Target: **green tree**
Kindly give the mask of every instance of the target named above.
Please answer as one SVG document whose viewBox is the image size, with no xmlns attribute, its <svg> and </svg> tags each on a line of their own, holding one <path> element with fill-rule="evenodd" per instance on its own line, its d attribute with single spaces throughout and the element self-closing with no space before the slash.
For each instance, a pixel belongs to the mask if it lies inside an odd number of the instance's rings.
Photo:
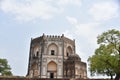
<svg viewBox="0 0 120 80">
<path fill-rule="evenodd" d="M 11 69 L 9 65 L 8 66 L 8 61 L 5 59 L 0 59 L 0 75 L 5 76 L 5 75 L 9 76 L 12 75 L 12 72 L 10 71 Z"/>
<path fill-rule="evenodd" d="M 106 32 L 103 32 L 102 34 L 97 37 L 97 42 L 99 45 L 99 47 L 95 50 L 95 54 L 88 58 L 89 65 L 90 67 L 89 69 L 91 73 L 91 75 L 100 74 L 104 75 L 111 76 L 111 78 L 112 80 L 114 75 L 115 76 L 115 80 L 119 80 L 120 78 L 120 31 L 113 29 Z"/>
</svg>

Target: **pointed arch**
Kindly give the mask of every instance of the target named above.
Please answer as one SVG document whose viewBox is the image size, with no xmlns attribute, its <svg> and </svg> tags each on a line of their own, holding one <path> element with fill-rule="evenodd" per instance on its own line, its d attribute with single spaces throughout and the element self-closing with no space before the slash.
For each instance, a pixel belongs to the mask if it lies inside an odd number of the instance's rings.
<svg viewBox="0 0 120 80">
<path fill-rule="evenodd" d="M 66 56 L 70 56 L 68 55 L 73 54 L 73 50 L 72 50 L 71 46 L 68 46 L 66 49 L 65 57 Z"/>
<path fill-rule="evenodd" d="M 34 57 L 38 57 L 39 55 L 39 46 L 36 46 L 32 49 L 34 49 L 34 54 L 33 55 Z"/>
<path fill-rule="evenodd" d="M 31 68 L 34 69 L 38 69 L 37 63 L 33 62 L 35 63 L 33 63 Z"/>
<path fill-rule="evenodd" d="M 58 47 L 55 43 L 51 43 L 48 47 L 47 51 L 48 55 L 58 55 Z"/>
<path fill-rule="evenodd" d="M 47 70 L 51 72 L 56 72 L 57 70 L 57 64 L 53 61 L 52 61 L 48 63 L 47 66 Z"/>
</svg>

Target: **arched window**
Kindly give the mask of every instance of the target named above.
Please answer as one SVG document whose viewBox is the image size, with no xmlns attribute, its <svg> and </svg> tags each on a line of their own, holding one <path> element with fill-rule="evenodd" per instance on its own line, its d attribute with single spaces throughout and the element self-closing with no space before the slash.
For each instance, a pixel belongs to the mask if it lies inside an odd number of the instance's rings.
<svg viewBox="0 0 120 80">
<path fill-rule="evenodd" d="M 55 50 L 51 50 L 51 55 L 55 55 Z"/>
<path fill-rule="evenodd" d="M 37 51 L 36 54 L 37 58 L 39 55 L 39 51 Z"/>
<path fill-rule="evenodd" d="M 39 55 L 39 46 L 35 46 L 34 49 L 33 57 L 34 55 L 34 57 L 38 57 Z"/>
<path fill-rule="evenodd" d="M 71 54 L 73 54 L 73 51 L 71 47 L 69 45 L 66 50 L 66 52 L 65 56 L 67 57 Z"/>
<path fill-rule="evenodd" d="M 49 45 L 48 48 L 47 53 L 48 51 L 48 55 L 58 55 L 58 46 L 55 44 L 53 43 Z"/>
<path fill-rule="evenodd" d="M 67 51 L 67 56 L 68 58 L 69 54 Z"/>
</svg>

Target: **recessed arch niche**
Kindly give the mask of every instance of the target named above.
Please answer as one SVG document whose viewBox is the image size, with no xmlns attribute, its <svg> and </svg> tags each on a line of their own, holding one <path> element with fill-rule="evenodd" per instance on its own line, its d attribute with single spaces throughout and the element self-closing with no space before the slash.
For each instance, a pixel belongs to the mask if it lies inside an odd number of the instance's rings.
<svg viewBox="0 0 120 80">
<path fill-rule="evenodd" d="M 49 45 L 47 51 L 48 55 L 58 55 L 58 46 L 54 43 L 53 43 Z"/>
<path fill-rule="evenodd" d="M 66 49 L 65 57 L 66 56 L 70 56 L 68 55 L 73 54 L 73 51 L 71 47 L 69 45 Z"/>
<path fill-rule="evenodd" d="M 57 70 L 57 65 L 54 61 L 50 61 L 52 62 L 49 62 L 47 66 L 47 70 L 50 72 L 56 72 Z"/>
<path fill-rule="evenodd" d="M 34 69 L 34 70 L 38 68 L 37 63 L 33 62 L 35 63 L 33 63 L 31 68 Z"/>
<path fill-rule="evenodd" d="M 39 56 L 39 46 L 36 46 L 32 49 L 34 50 L 33 54 L 35 57 Z"/>
</svg>

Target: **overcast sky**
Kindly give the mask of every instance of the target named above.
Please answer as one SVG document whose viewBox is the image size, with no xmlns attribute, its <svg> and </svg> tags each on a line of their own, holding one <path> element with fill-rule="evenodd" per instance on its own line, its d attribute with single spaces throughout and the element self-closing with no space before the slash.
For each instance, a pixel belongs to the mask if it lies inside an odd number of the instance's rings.
<svg viewBox="0 0 120 80">
<path fill-rule="evenodd" d="M 117 0 L 0 0 L 0 58 L 6 58 L 8 61 L 12 69 L 12 71 L 14 75 L 24 76 L 28 73 L 27 72 L 29 53 L 30 42 L 31 38 L 39 37 L 40 36 L 44 33 L 47 35 L 60 35 L 64 34 L 67 37 L 71 39 L 75 39 L 76 43 L 76 53 L 81 57 L 82 61 L 87 62 L 88 57 L 94 54 L 95 49 L 98 47 L 96 40 L 97 40 L 97 36 L 101 34 L 103 32 L 111 29 L 115 29 L 120 30 L 120 10 L 119 5 Z"/>
</svg>

